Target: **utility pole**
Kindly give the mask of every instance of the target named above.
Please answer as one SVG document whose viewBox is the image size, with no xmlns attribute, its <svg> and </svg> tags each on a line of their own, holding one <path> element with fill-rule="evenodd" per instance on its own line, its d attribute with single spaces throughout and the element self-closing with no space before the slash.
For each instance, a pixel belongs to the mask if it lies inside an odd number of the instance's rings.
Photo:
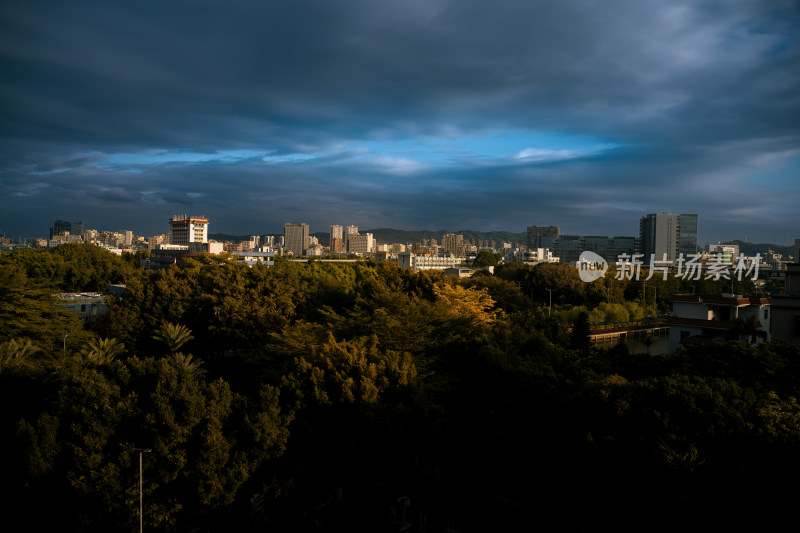
<svg viewBox="0 0 800 533">
<path fill-rule="evenodd" d="M 68 334 L 64 334 L 63 339 L 63 350 L 65 353 L 66 349 L 66 339 L 68 336 Z"/>
<path fill-rule="evenodd" d="M 133 448 L 133 451 L 139 451 L 139 494 L 140 498 L 139 513 L 139 529 L 140 533 L 144 532 L 143 531 L 143 453 L 150 453 L 153 449 L 137 448 Z"/>
<path fill-rule="evenodd" d="M 657 301 L 657 287 L 654 287 L 654 312 L 655 316 L 658 316 Z"/>
</svg>

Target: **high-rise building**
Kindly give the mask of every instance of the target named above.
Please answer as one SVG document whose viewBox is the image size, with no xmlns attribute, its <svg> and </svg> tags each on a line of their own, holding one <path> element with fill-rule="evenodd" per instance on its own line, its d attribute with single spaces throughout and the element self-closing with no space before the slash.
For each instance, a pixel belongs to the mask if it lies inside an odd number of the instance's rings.
<svg viewBox="0 0 800 533">
<path fill-rule="evenodd" d="M 345 251 L 350 252 L 349 237 L 352 235 L 358 235 L 358 227 L 353 225 L 349 225 L 344 228 L 343 241 L 343 246 Z"/>
<path fill-rule="evenodd" d="M 686 214 L 660 213 L 658 214 L 648 214 L 640 219 L 640 235 L 642 250 L 646 261 L 652 256 L 659 260 L 666 254 L 667 261 L 675 262 L 681 253 L 685 256 L 697 253 L 697 214 Z"/>
<path fill-rule="evenodd" d="M 309 244 L 310 229 L 308 224 L 304 223 L 298 224 L 292 224 L 287 222 L 284 226 L 284 247 L 286 251 L 291 253 L 296 256 L 302 256 Z"/>
<path fill-rule="evenodd" d="M 529 249 L 546 248 L 550 248 L 553 241 L 559 239 L 560 235 L 560 228 L 552 226 L 543 227 L 535 226 L 531 226 L 527 228 L 527 246 Z M 546 237 L 550 239 L 543 243 L 542 237 Z"/>
<path fill-rule="evenodd" d="M 465 245 L 463 239 L 463 235 L 457 235 L 452 233 L 448 233 L 443 236 L 442 244 L 443 242 L 443 248 L 446 253 L 450 253 L 457 257 L 463 257 L 466 255 L 465 250 Z"/>
<path fill-rule="evenodd" d="M 64 220 L 56 220 L 50 230 L 50 239 L 59 235 L 66 235 L 68 234 L 74 236 L 82 237 L 84 230 L 84 222 L 72 222 Z"/>
<path fill-rule="evenodd" d="M 343 236 L 343 227 L 340 225 L 332 225 L 330 228 L 330 236 L 329 249 L 331 253 L 341 253 L 345 251 L 344 247 Z"/>
<path fill-rule="evenodd" d="M 205 217 L 190 217 L 186 215 L 175 215 L 169 220 L 170 228 L 170 243 L 174 245 L 180 245 L 187 246 L 191 243 L 204 243 L 208 242 L 208 229 L 209 219 Z"/>
<path fill-rule="evenodd" d="M 691 254 L 696 254 L 698 250 L 697 243 L 697 238 L 698 216 L 695 214 L 680 214 L 678 217 L 678 242 L 679 240 L 678 250 L 679 254 L 683 254 L 685 257 Z"/>
</svg>

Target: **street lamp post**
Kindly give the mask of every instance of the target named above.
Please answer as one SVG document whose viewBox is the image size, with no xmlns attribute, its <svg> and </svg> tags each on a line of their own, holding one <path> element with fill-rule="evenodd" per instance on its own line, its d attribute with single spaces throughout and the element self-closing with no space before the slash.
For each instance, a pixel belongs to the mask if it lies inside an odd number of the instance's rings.
<svg viewBox="0 0 800 533">
<path fill-rule="evenodd" d="M 144 532 L 143 531 L 143 453 L 150 453 L 153 449 L 139 448 L 133 448 L 133 451 L 139 451 L 139 497 L 140 495 L 139 518 L 140 527 L 139 529 L 140 533 Z"/>
<path fill-rule="evenodd" d="M 552 289 L 546 288 L 545 291 L 546 289 L 549 293 L 549 311 L 548 315 L 550 318 L 552 311 L 552 292 L 558 290 L 556 289 Z"/>
</svg>

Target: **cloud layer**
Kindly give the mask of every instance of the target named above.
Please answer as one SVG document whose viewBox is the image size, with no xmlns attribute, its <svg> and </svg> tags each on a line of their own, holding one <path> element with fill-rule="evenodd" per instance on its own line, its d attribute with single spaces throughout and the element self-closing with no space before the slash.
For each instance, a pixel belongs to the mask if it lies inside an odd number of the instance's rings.
<svg viewBox="0 0 800 533">
<path fill-rule="evenodd" d="M 0 58 L 4 74 L 0 87 L 0 230 L 11 236 L 43 236 L 54 219 L 84 220 L 88 229 L 131 229 L 146 236 L 167 230 L 166 219 L 177 212 L 210 216 L 212 233 L 278 233 L 286 221 L 310 223 L 314 232 L 335 224 L 414 229 L 447 228 L 523 231 L 527 225 L 559 225 L 567 233 L 636 235 L 641 215 L 662 211 L 699 213 L 701 240 L 743 238 L 769 240 L 800 237 L 800 92 L 798 4 L 790 1 L 568 1 L 548 3 L 414 0 L 405 2 L 342 1 L 200 2 L 77 2 L 17 2 L 6 7 L 0 26 Z"/>
</svg>

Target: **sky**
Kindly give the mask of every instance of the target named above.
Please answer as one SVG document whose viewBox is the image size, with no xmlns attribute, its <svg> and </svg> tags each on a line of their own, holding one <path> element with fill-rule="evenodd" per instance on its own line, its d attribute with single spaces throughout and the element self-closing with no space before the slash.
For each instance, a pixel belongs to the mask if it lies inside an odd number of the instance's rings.
<svg viewBox="0 0 800 533">
<path fill-rule="evenodd" d="M 638 235 L 639 218 L 651 212 L 697 213 L 699 243 L 733 239 L 784 244 L 800 235 L 800 2 L 785 0 L 603 0 L 516 1 L 438 0 L 140 1 L 134 2 L 9 0 L 0 9 L 0 232 L 12 238 L 46 236 L 54 220 L 83 221 L 86 229 L 129 230 L 145 237 L 168 231 L 168 219 L 177 213 L 210 218 L 210 233 L 249 234 L 281 233 L 285 222 L 310 224 L 312 232 L 325 231 L 333 224 L 414 230 L 524 231 L 529 225 L 557 225 L 563 233 L 587 235 Z"/>
</svg>

